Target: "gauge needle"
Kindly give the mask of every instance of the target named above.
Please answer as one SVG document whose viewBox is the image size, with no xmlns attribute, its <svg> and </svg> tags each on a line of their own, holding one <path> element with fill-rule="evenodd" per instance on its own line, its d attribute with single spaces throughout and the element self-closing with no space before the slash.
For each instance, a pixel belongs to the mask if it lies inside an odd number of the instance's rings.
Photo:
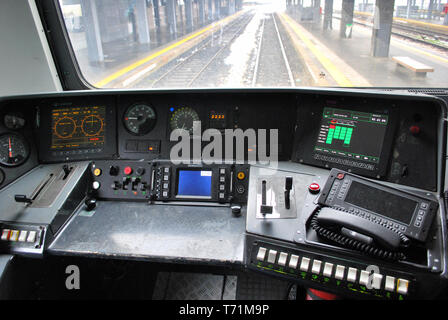
<svg viewBox="0 0 448 320">
<path fill-rule="evenodd" d="M 12 158 L 12 151 L 11 142 L 11 138 L 7 139 L 9 140 L 9 157 Z"/>
</svg>

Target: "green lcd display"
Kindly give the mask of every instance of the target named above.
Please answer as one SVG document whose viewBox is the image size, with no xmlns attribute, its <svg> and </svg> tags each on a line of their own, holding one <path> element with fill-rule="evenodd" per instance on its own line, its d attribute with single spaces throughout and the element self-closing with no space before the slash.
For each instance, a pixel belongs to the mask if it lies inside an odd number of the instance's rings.
<svg viewBox="0 0 448 320">
<path fill-rule="evenodd" d="M 315 153 L 327 154 L 333 156 L 356 160 L 375 164 L 379 163 L 385 135 L 389 120 L 388 115 L 384 114 L 360 112 L 358 111 L 334 108 L 324 108 L 317 141 L 314 149 Z"/>
</svg>

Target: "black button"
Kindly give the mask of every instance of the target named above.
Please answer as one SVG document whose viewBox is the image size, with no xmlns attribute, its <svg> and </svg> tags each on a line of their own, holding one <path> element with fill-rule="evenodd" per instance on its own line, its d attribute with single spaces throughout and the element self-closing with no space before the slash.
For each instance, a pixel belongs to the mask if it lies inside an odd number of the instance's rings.
<svg viewBox="0 0 448 320">
<path fill-rule="evenodd" d="M 111 166 L 109 172 L 110 175 L 113 176 L 117 176 L 119 172 L 119 167 L 117 166 Z"/>
</svg>

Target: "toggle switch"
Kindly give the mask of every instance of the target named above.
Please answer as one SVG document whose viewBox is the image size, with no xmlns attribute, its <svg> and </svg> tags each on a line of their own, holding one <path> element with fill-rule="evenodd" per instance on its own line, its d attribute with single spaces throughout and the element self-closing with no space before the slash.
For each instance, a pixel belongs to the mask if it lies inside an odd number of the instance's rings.
<svg viewBox="0 0 448 320">
<path fill-rule="evenodd" d="M 117 190 L 121 188 L 121 184 L 117 181 L 115 181 L 111 184 L 111 188 L 114 190 Z"/>
<path fill-rule="evenodd" d="M 146 182 L 142 182 L 140 185 L 139 189 L 143 192 L 144 190 L 145 192 L 147 188 L 147 184 Z"/>
<path fill-rule="evenodd" d="M 137 190 L 138 186 L 138 185 L 140 182 L 140 178 L 136 177 L 134 177 L 131 179 L 132 183 L 132 190 L 135 191 Z"/>
<path fill-rule="evenodd" d="M 123 177 L 123 181 L 122 186 L 123 190 L 127 190 L 128 189 L 128 185 L 131 180 L 129 177 Z"/>
</svg>

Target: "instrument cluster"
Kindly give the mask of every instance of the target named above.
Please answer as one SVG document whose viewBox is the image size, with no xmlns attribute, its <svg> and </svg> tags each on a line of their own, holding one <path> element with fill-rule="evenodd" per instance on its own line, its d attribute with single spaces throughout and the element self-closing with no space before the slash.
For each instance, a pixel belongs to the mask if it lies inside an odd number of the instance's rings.
<svg viewBox="0 0 448 320">
<path fill-rule="evenodd" d="M 159 159 L 169 159 L 172 147 L 179 142 L 179 135 L 171 135 L 175 132 L 180 133 L 182 137 L 186 135 L 196 139 L 200 138 L 205 130 L 212 128 L 222 130 L 235 127 L 231 121 L 233 113 L 232 104 L 224 101 L 204 100 L 195 95 L 186 95 L 178 94 L 164 97 L 160 95 L 147 96 L 141 95 L 121 96 L 117 102 L 117 118 L 118 154 L 120 158 L 133 160 L 140 159 L 150 160 Z"/>
<path fill-rule="evenodd" d="M 18 106 L 14 104 L 6 104 L 0 111 L 0 189 L 4 186 L 29 170 L 37 164 L 37 156 L 34 151 L 34 147 L 32 135 L 32 122 L 33 112 L 26 112 L 26 104 Z"/>
<path fill-rule="evenodd" d="M 433 191 L 437 188 L 437 172 L 423 169 L 437 166 L 437 135 L 439 106 L 428 98 L 384 95 L 366 96 L 356 96 L 348 93 L 268 92 L 254 92 L 238 91 L 231 94 L 220 92 L 158 92 L 154 93 L 128 92 L 124 93 L 96 92 L 53 94 L 2 101 L 0 117 L 0 167 L 4 177 L 7 169 L 25 168 L 17 171 L 22 173 L 37 164 L 37 158 L 43 163 L 89 160 L 112 159 L 143 160 L 169 159 L 172 148 L 181 141 L 182 136 L 171 134 L 177 129 L 185 130 L 189 136 L 201 141 L 201 149 L 207 146 L 200 138 L 206 129 L 216 129 L 222 133 L 227 129 L 278 130 L 278 161 L 291 161 L 327 168 L 338 168 L 374 178 Z M 258 152 L 258 141 L 244 150 L 245 156 L 250 152 Z M 426 157 L 417 157 L 415 150 L 420 150 Z M 33 154 L 36 147 L 40 150 Z"/>
</svg>

